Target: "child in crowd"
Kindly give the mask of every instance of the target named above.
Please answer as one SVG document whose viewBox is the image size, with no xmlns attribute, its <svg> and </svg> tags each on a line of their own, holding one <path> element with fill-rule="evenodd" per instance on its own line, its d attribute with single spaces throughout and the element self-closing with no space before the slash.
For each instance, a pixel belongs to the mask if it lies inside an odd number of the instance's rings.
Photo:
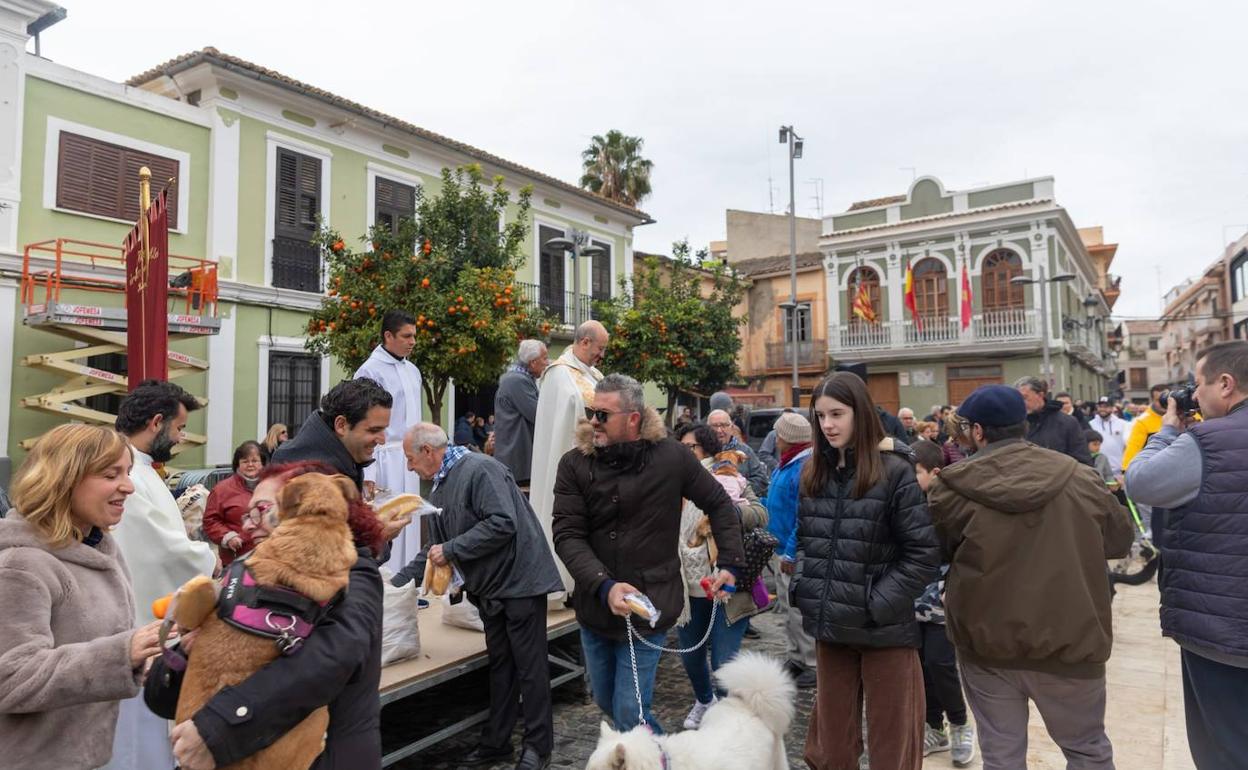
<svg viewBox="0 0 1248 770">
<path fill-rule="evenodd" d="M 969 723 L 953 646 L 946 635 L 943 599 L 945 575 L 950 567 L 943 563 L 938 577 L 914 603 L 921 632 L 921 659 L 925 689 L 927 714 L 924 735 L 924 755 L 951 750 L 953 763 L 957 767 L 968 767 L 975 755 L 974 729 Z M 912 445 L 916 460 L 916 481 L 925 494 L 934 478 L 945 464 L 941 447 L 929 440 L 921 440 Z M 944 723 L 947 715 L 949 726 L 948 731 Z"/>
<path fill-rule="evenodd" d="M 1119 487 L 1119 482 L 1115 475 L 1108 458 L 1100 452 L 1103 441 L 1103 435 L 1095 429 L 1086 429 L 1085 436 L 1093 461 L 1094 469 L 1100 474 L 1111 492 L 1116 492 Z"/>
</svg>

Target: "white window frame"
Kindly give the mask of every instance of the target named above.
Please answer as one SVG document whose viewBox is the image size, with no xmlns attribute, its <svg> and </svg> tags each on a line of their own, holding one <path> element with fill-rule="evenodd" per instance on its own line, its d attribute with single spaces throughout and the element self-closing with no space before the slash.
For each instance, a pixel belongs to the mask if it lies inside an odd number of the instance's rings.
<svg viewBox="0 0 1248 770">
<path fill-rule="evenodd" d="M 255 435 L 262 437 L 266 435 L 269 427 L 267 423 L 268 416 L 269 396 L 268 388 L 270 353 L 274 352 L 311 354 L 305 346 L 306 337 L 264 336 L 257 339 L 259 365 L 257 387 L 257 430 Z M 330 379 L 330 358 L 322 355 L 320 363 L 320 390 L 322 394 L 328 392 Z"/>
<path fill-rule="evenodd" d="M 117 145 L 140 152 L 165 157 L 178 162 L 177 196 L 178 204 L 177 215 L 178 227 L 169 229 L 174 233 L 184 234 L 188 233 L 191 192 L 191 155 L 187 152 L 55 117 L 49 116 L 47 120 L 44 164 L 43 201 L 44 208 L 62 213 L 105 221 L 134 225 L 132 221 L 60 207 L 56 206 L 60 137 L 61 132 L 76 134 L 92 139 Z M 153 195 L 159 192 L 162 184 L 153 184 Z"/>
<path fill-rule="evenodd" d="M 266 134 L 265 216 L 264 265 L 264 286 L 273 288 L 273 241 L 275 237 L 276 195 L 276 182 L 277 176 L 276 159 L 278 147 L 319 158 L 322 162 L 321 171 L 321 199 L 320 204 L 322 221 L 328 225 L 330 221 L 330 188 L 332 151 L 322 146 L 303 141 L 285 134 L 269 130 Z M 322 255 L 321 270 L 324 276 L 324 256 Z"/>
</svg>

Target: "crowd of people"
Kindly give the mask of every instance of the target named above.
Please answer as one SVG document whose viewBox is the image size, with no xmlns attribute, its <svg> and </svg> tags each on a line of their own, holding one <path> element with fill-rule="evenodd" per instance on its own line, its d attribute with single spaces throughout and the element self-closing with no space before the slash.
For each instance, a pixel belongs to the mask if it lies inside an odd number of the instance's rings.
<svg viewBox="0 0 1248 770">
<path fill-rule="evenodd" d="M 500 380 L 492 416 L 463 415 L 448 432 L 423 419 L 420 370 L 410 361 L 415 319 L 396 310 L 383 316 L 379 344 L 355 376 L 334 386 L 297 430 L 281 425 L 234 450 L 231 475 L 214 485 L 194 533 L 161 475 L 198 401 L 173 382 L 140 382 L 121 403 L 115 428 L 61 425 L 39 439 L 13 477 L 11 510 L 0 521 L 0 581 L 11 617 L 0 629 L 0 739 L 11 766 L 27 768 L 214 768 L 252 757 L 321 706 L 331 715 L 317 769 L 381 767 L 379 683 L 384 574 L 399 586 L 433 567 L 453 570 L 456 592 L 481 614 L 488 659 L 490 716 L 462 767 L 514 762 L 519 770 L 548 768 L 555 743 L 545 634 L 549 607 L 574 609 L 593 700 L 616 729 L 669 729 L 651 710 L 662 645 L 678 644 L 691 698 L 682 728 L 694 731 L 722 696 L 713 673 L 742 650 L 759 612 L 781 614 L 788 669 L 799 687 L 816 690 L 803 754 L 810 768 L 920 768 L 926 755 L 947 751 L 958 768 L 982 754 L 984 768 L 1024 767 L 1030 701 L 1073 768 L 1113 768 L 1113 750 L 1105 729 L 1105 665 L 1112 652 L 1111 590 L 1105 562 L 1126 555 L 1134 537 L 1123 499 L 1147 506 L 1162 550 L 1162 629 L 1180 644 L 1191 753 L 1202 770 L 1238 767 L 1248 745 L 1241 692 L 1248 683 L 1248 498 L 1248 342 L 1222 343 L 1201 354 L 1195 375 L 1200 417 L 1182 412 L 1158 387 L 1143 412 L 1103 397 L 1088 410 L 1038 377 L 979 388 L 958 405 L 886 413 L 852 372 L 833 372 L 815 387 L 805 409 L 784 410 L 757 451 L 745 439 L 740 411 L 726 393 L 715 394 L 703 420 L 690 409 L 668 421 L 646 403 L 640 382 L 598 369 L 611 338 L 603 325 L 589 320 L 554 362 L 541 341 L 524 340 Z M 344 476 L 359 492 L 348 517 L 357 555 L 346 593 L 329 605 L 297 654 L 281 656 L 171 728 L 186 659 L 194 660 L 195 633 L 159 627 L 150 606 L 195 576 L 216 576 L 268 539 L 281 519 L 282 488 L 307 472 Z M 434 514 L 383 522 L 370 504 L 424 488 Z M 525 727 L 517 756 L 511 733 L 521 718 Z"/>
</svg>

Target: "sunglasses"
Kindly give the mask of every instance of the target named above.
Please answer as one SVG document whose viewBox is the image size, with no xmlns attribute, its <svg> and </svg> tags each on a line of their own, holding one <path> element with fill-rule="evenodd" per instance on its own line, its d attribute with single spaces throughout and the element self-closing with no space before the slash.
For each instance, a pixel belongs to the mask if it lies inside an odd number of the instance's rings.
<svg viewBox="0 0 1248 770">
<path fill-rule="evenodd" d="M 584 411 L 586 419 L 590 421 L 596 421 L 601 424 L 605 424 L 611 416 L 619 414 L 630 414 L 633 412 L 615 412 L 599 409 L 594 409 L 586 407 Z"/>
</svg>

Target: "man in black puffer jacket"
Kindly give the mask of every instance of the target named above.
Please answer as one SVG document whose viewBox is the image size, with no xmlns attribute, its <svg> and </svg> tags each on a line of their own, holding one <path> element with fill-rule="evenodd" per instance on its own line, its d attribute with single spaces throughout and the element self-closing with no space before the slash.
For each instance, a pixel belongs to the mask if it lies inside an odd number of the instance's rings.
<svg viewBox="0 0 1248 770">
<path fill-rule="evenodd" d="M 1085 434 L 1085 429 L 1076 418 L 1063 413 L 1063 403 L 1048 398 L 1048 385 L 1043 378 L 1029 376 L 1019 379 L 1014 386 L 1022 394 L 1028 411 L 1026 440 L 1038 446 L 1065 454 L 1085 465 L 1092 466 L 1093 462 Z"/>
</svg>

